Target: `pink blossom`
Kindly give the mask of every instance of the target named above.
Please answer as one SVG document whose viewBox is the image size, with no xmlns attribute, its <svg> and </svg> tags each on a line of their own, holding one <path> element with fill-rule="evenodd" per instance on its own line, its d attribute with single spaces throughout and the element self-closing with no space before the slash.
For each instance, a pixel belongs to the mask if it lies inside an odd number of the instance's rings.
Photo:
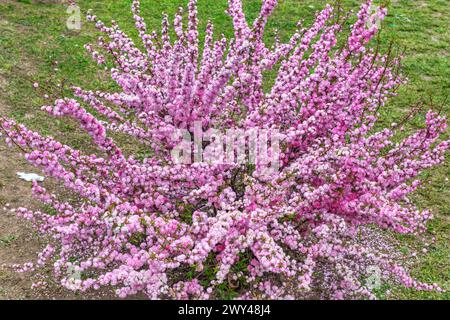
<svg viewBox="0 0 450 320">
<path fill-rule="evenodd" d="M 446 132 L 446 118 L 433 111 L 427 112 L 425 126 L 407 136 L 397 135 L 403 124 L 379 130 L 379 111 L 404 81 L 396 72 L 401 59 L 381 54 L 369 44 L 379 30 L 367 22 L 385 18 L 385 9 L 370 13 L 371 1 L 363 4 L 345 40 L 345 26 L 337 23 L 332 6 L 326 6 L 309 26 L 298 25 L 298 29 L 286 44 L 277 40 L 271 49 L 263 42 L 265 26 L 276 5 L 276 0 L 263 0 L 261 11 L 253 24 L 247 23 L 241 0 L 228 0 L 228 11 L 234 28 L 233 40 L 214 36 L 213 23 L 207 23 L 204 42 L 200 44 L 196 0 L 189 0 L 187 16 L 181 10 L 175 16 L 172 35 L 168 15 L 164 15 L 160 34 L 149 30 L 140 13 L 140 1 L 132 1 L 133 20 L 143 46 L 137 45 L 113 21 L 110 27 L 89 13 L 88 18 L 102 34 L 96 46 L 88 44 L 85 48 L 99 64 L 113 65 L 109 73 L 119 89 L 110 92 L 73 87 L 74 98 L 61 98 L 41 109 L 55 117 L 71 117 L 89 135 L 98 152 L 86 153 L 32 131 L 10 119 L 0 118 L 1 130 L 7 144 L 20 148 L 29 162 L 60 183 L 77 201 L 65 200 L 35 182 L 33 192 L 52 212 L 34 211 L 22 208 L 15 211 L 18 215 L 34 224 L 38 231 L 53 238 L 53 243 L 40 252 L 37 262 L 11 266 L 18 271 L 25 272 L 48 263 L 53 263 L 55 277 L 66 288 L 76 291 L 97 290 L 104 286 L 113 286 L 120 298 L 144 292 L 149 298 L 212 299 L 219 284 L 242 280 L 253 289 L 242 294 L 241 299 L 260 297 L 270 299 L 294 299 L 321 292 L 320 299 L 375 298 L 373 290 L 362 280 L 370 276 L 368 266 L 378 266 L 384 281 L 394 281 L 419 290 L 439 290 L 438 285 L 417 282 L 383 250 L 352 241 L 368 225 L 404 234 L 416 234 L 424 230 L 432 212 L 418 209 L 407 197 L 420 186 L 420 173 L 443 162 L 450 143 L 440 137 Z M 179 142 L 176 132 L 182 128 L 192 136 L 198 121 L 205 133 L 209 129 L 271 129 L 280 132 L 280 170 L 267 177 L 262 176 L 263 165 L 209 163 L 175 164 L 170 153 Z M 150 151 L 148 155 L 130 155 L 113 139 L 117 134 L 128 136 L 130 142 Z M 266 92 L 264 74 L 279 65 L 273 86 Z M 237 261 L 248 261 L 247 269 L 236 270 Z M 214 279 L 205 279 L 204 270 L 214 270 Z M 267 281 L 272 273 L 278 281 Z"/>
</svg>

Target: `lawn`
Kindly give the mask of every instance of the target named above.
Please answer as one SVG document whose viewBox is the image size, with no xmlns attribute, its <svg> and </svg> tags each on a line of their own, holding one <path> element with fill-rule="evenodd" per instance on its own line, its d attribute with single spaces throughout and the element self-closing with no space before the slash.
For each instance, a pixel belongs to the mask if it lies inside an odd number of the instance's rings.
<svg viewBox="0 0 450 320">
<path fill-rule="evenodd" d="M 79 133 L 76 124 L 50 118 L 40 110 L 41 105 L 51 102 L 45 100 L 41 91 L 33 88 L 32 83 L 36 81 L 44 85 L 48 79 L 49 93 L 54 95 L 69 94 L 64 88 L 54 85 L 64 80 L 87 89 L 107 89 L 115 86 L 106 77 L 106 73 L 97 67 L 83 48 L 84 43 L 95 42 L 97 33 L 93 26 L 83 19 L 80 32 L 66 28 L 67 6 L 57 1 L 0 0 L 0 114 L 10 116 L 42 133 L 53 135 L 62 141 L 78 148 L 87 148 L 85 136 Z M 410 80 L 383 111 L 383 122 L 387 123 L 399 120 L 414 103 L 422 99 L 436 106 L 443 105 L 445 113 L 449 114 L 449 106 L 446 101 L 450 87 L 450 65 L 449 55 L 450 39 L 448 28 L 450 13 L 447 0 L 393 0 L 388 4 L 389 14 L 383 25 L 381 45 L 385 50 L 391 41 L 398 47 L 405 50 L 403 72 Z M 450 165 L 448 160 L 444 166 L 425 173 L 424 178 L 431 182 L 426 188 L 416 192 L 414 201 L 422 208 L 431 208 L 436 218 L 430 223 L 428 232 L 419 238 L 409 237 L 397 237 L 402 243 L 402 251 L 416 250 L 422 253 L 411 261 L 414 276 L 421 280 L 438 283 L 447 289 L 450 282 L 450 235 L 450 193 L 449 189 Z M 310 22 L 316 11 L 332 0 L 282 0 L 270 21 L 268 30 L 278 29 L 283 40 L 287 40 L 295 28 L 297 20 L 304 18 Z M 92 9 L 103 21 L 116 20 L 124 30 L 135 36 L 129 0 L 105 1 L 77 1 L 83 12 Z M 208 18 L 214 22 L 217 33 L 223 33 L 228 36 L 232 35 L 231 20 L 224 12 L 227 6 L 226 0 L 199 0 L 199 12 L 203 29 Z M 143 14 L 149 27 L 160 28 L 161 12 L 173 14 L 180 5 L 185 5 L 188 0 L 143 0 L 141 5 Z M 384 288 L 380 292 L 380 298 L 385 298 L 386 289 L 391 290 L 390 299 L 450 299 L 450 293 L 421 293 L 399 288 Z M 10 182 L 0 162 L 0 205 L 10 202 L 6 189 Z M 260 0 L 245 0 L 245 9 L 248 19 L 254 19 L 259 12 Z M 0 249 L 17 239 L 12 233 L 0 239 Z M 361 1 L 343 0 L 345 9 L 356 9 Z"/>
</svg>

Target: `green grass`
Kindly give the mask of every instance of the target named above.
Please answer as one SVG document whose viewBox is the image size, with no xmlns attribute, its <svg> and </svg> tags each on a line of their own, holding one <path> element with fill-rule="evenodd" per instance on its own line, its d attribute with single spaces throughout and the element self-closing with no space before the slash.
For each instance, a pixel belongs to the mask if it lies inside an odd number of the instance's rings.
<svg viewBox="0 0 450 320">
<path fill-rule="evenodd" d="M 86 135 L 81 134 L 74 123 L 51 118 L 39 111 L 40 106 L 51 101 L 44 101 L 42 92 L 33 89 L 31 85 L 35 80 L 43 84 L 47 81 L 54 87 L 49 92 L 58 96 L 61 90 L 53 85 L 62 79 L 68 79 L 72 83 L 88 89 L 107 89 L 114 86 L 90 59 L 83 49 L 83 44 L 95 41 L 97 34 L 93 26 L 83 21 L 81 32 L 71 31 L 66 28 L 67 13 L 65 5 L 38 3 L 32 1 L 0 2 L 0 87 L 0 101 L 9 106 L 8 115 L 45 134 L 51 134 L 75 147 L 86 148 Z M 383 111 L 383 123 L 399 120 L 414 102 L 420 99 L 433 100 L 435 104 L 444 103 L 450 87 L 449 44 L 448 22 L 450 18 L 447 0 L 391 0 L 389 6 L 389 14 L 384 24 L 382 45 L 385 49 L 389 41 L 393 40 L 397 46 L 406 49 L 403 72 L 410 80 Z M 430 224 L 426 237 L 436 236 L 436 241 L 430 248 L 429 252 L 421 257 L 414 265 L 414 275 L 421 280 L 432 281 L 448 287 L 450 274 L 449 265 L 450 250 L 449 243 L 450 194 L 449 189 L 450 166 L 448 160 L 445 165 L 424 174 L 424 178 L 430 180 L 430 185 L 415 194 L 416 203 L 422 208 L 431 208 L 437 217 Z M 297 20 L 304 18 L 307 22 L 312 20 L 314 12 L 323 7 L 327 0 L 283 0 L 269 23 L 268 36 L 273 35 L 272 29 L 277 27 L 283 40 L 287 40 L 295 27 Z M 130 9 L 131 0 L 115 1 L 94 1 L 80 0 L 79 4 L 84 12 L 91 8 L 104 22 L 115 18 L 123 29 L 135 37 Z M 199 0 L 199 10 L 203 29 L 208 18 L 214 22 L 217 34 L 222 33 L 230 37 L 232 33 L 230 18 L 225 14 L 226 0 Z M 172 16 L 178 7 L 186 4 L 187 0 L 142 0 L 142 11 L 149 27 L 159 28 L 163 10 Z M 409 299 L 450 299 L 450 294 L 421 293 L 399 288 L 391 288 L 394 298 Z M 258 13 L 260 0 L 245 0 L 245 9 L 248 19 L 254 19 Z M 399 237 L 407 247 L 422 248 L 421 239 L 409 237 Z M 361 1 L 343 0 L 346 9 L 356 9 Z M 448 114 L 448 104 L 443 111 Z"/>
<path fill-rule="evenodd" d="M 14 243 L 17 239 L 17 237 L 13 235 L 9 235 L 2 238 L 0 238 L 0 245 L 7 247 Z"/>
</svg>

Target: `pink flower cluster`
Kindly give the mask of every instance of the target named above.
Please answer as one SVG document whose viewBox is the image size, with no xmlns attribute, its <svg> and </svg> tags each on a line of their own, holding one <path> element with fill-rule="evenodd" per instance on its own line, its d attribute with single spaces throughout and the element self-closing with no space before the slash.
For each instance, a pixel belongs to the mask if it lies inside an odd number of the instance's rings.
<svg viewBox="0 0 450 320">
<path fill-rule="evenodd" d="M 370 21 L 382 20 L 387 12 L 382 8 L 373 13 L 371 1 L 363 5 L 343 44 L 338 44 L 338 36 L 345 34 L 345 25 L 331 6 L 326 6 L 309 27 L 298 24 L 298 29 L 286 44 L 276 40 L 271 48 L 262 42 L 265 26 L 276 5 L 277 0 L 264 0 L 260 14 L 252 25 L 247 22 L 240 0 L 229 0 L 228 12 L 234 24 L 234 38 L 215 37 L 212 22 L 207 23 L 204 44 L 200 45 L 196 0 L 189 0 L 186 26 L 182 8 L 175 16 L 172 35 L 168 16 L 164 16 L 161 33 L 149 32 L 140 12 L 139 1 L 133 1 L 132 8 L 136 27 L 143 44 L 138 46 L 114 23 L 109 27 L 92 15 L 87 16 L 103 34 L 96 49 L 91 45 L 85 46 L 99 64 L 112 65 L 111 77 L 121 89 L 113 93 L 73 88 L 75 98 L 61 99 L 42 109 L 54 116 L 71 116 L 91 136 L 99 152 L 90 155 L 32 131 L 10 119 L 1 119 L 0 124 L 7 143 L 22 149 L 28 161 L 62 183 L 68 191 L 78 195 L 77 202 L 70 202 L 35 183 L 32 189 L 38 198 L 53 209 L 51 213 L 21 209 L 16 212 L 55 240 L 40 256 L 39 265 L 52 258 L 55 275 L 65 287 L 82 292 L 106 286 L 115 287 L 120 298 L 144 292 L 149 298 L 212 299 L 219 285 L 233 283 L 243 298 L 261 297 L 294 299 L 310 295 L 336 299 L 375 297 L 372 288 L 363 280 L 369 277 L 368 266 L 377 266 L 383 281 L 395 281 L 420 290 L 440 290 L 437 286 L 417 282 L 400 266 L 391 261 L 388 254 L 352 241 L 363 226 L 373 225 L 400 233 L 414 234 L 423 231 L 432 214 L 417 209 L 407 196 L 420 185 L 419 172 L 443 162 L 450 143 L 439 138 L 446 130 L 446 118 L 431 110 L 427 114 L 425 127 L 406 137 L 400 132 L 401 126 L 378 130 L 379 109 L 403 82 L 397 72 L 400 60 L 390 51 L 385 55 L 369 44 L 379 28 Z M 281 170 L 268 176 L 260 175 L 260 165 L 195 163 L 188 165 L 173 163 L 169 153 L 179 141 L 174 132 L 183 128 L 194 135 L 194 123 L 200 121 L 204 132 L 211 128 L 261 129 L 276 130 L 281 134 Z M 143 160 L 125 155 L 110 133 L 125 134 L 153 152 Z M 269 91 L 265 89 L 265 73 L 275 69 L 278 75 Z"/>
</svg>

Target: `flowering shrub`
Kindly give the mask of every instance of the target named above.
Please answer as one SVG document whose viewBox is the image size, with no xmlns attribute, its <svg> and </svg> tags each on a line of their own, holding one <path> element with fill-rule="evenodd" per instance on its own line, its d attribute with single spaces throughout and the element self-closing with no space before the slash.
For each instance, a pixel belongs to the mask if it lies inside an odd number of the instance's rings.
<svg viewBox="0 0 450 320">
<path fill-rule="evenodd" d="M 1 119 L 1 128 L 8 144 L 22 148 L 27 160 L 48 175 L 57 179 L 82 201 L 70 203 L 34 182 L 33 193 L 53 209 L 51 213 L 18 208 L 18 215 L 33 222 L 40 232 L 50 235 L 55 241 L 39 255 L 38 266 L 53 261 L 55 275 L 66 288 L 83 291 L 112 285 L 121 298 L 142 292 L 150 298 L 212 299 L 221 285 L 239 288 L 240 298 L 299 298 L 311 296 L 323 298 L 374 298 L 373 288 L 367 281 L 374 267 L 381 278 L 421 290 L 441 290 L 437 285 L 421 283 L 413 279 L 384 252 L 354 240 L 365 226 L 374 225 L 403 234 L 416 234 L 423 231 L 432 214 L 417 209 L 406 197 L 421 184 L 417 177 L 420 172 L 442 162 L 450 143 L 439 138 L 446 130 L 446 119 L 431 110 L 426 114 L 426 127 L 401 139 L 402 123 L 387 129 L 377 130 L 378 111 L 403 81 L 397 73 L 400 60 L 389 51 L 385 54 L 369 45 L 386 13 L 385 9 L 372 10 L 371 1 L 363 5 L 345 41 L 338 45 L 338 34 L 345 34 L 341 15 L 330 6 L 318 13 L 312 25 L 306 28 L 300 24 L 288 43 L 275 42 L 269 49 L 263 41 L 265 26 L 276 5 L 277 0 L 264 0 L 259 16 L 252 25 L 247 23 L 240 0 L 229 0 L 228 12 L 234 24 L 234 39 L 214 38 L 212 22 L 207 24 L 204 43 L 200 46 L 196 0 L 190 0 L 186 27 L 181 8 L 173 20 L 174 33 L 169 32 L 169 16 L 164 16 L 161 33 L 149 33 L 139 10 L 139 1 L 134 1 L 132 7 L 136 26 L 143 45 L 138 47 L 114 22 L 110 28 L 91 14 L 87 16 L 103 34 L 96 47 L 87 44 L 87 49 L 101 66 L 112 64 L 111 76 L 121 90 L 111 93 L 73 88 L 75 98 L 60 99 L 42 109 L 57 117 L 66 116 L 77 120 L 92 138 L 100 152 L 89 155 L 34 132 L 10 119 Z M 262 129 L 277 133 L 279 141 L 279 170 L 267 173 L 265 162 L 247 163 L 195 162 L 190 164 L 176 163 L 170 154 L 180 142 L 179 128 L 193 136 L 196 122 L 204 132 L 211 128 Z M 125 154 L 108 133 L 125 134 L 152 151 L 152 156 L 141 160 Z M 271 89 L 265 91 L 265 72 L 275 69 L 278 73 Z M 29 270 L 36 266 L 28 264 L 17 269 Z M 200 148 L 209 143 L 200 140 Z"/>
</svg>

